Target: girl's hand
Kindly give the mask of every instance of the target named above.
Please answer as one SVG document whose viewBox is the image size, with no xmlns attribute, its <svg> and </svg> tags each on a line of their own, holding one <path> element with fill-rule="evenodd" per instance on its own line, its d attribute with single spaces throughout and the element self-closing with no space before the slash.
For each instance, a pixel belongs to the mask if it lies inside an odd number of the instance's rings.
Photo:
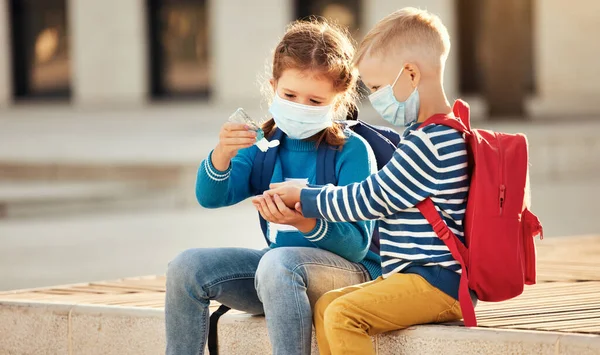
<svg viewBox="0 0 600 355">
<path fill-rule="evenodd" d="M 220 171 L 224 171 L 228 169 L 231 160 L 237 153 L 241 149 L 251 147 L 256 141 L 256 132 L 250 130 L 248 126 L 243 124 L 227 122 L 222 127 L 219 136 L 219 141 L 211 156 L 211 162 L 216 169 Z"/>
<path fill-rule="evenodd" d="M 290 225 L 296 228 L 303 233 L 307 233 L 314 229 L 316 225 L 316 219 L 310 218 L 305 218 L 298 210 L 294 210 L 287 207 L 278 195 L 272 196 L 266 193 L 261 196 L 255 197 L 252 202 L 263 218 L 272 223 Z"/>
</svg>

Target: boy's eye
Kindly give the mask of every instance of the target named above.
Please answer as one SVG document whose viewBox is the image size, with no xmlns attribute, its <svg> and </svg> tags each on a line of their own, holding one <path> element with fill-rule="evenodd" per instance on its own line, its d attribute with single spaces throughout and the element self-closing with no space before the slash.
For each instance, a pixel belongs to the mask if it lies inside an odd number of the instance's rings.
<svg viewBox="0 0 600 355">
<path fill-rule="evenodd" d="M 322 103 L 323 102 L 317 101 L 319 100 L 310 99 L 311 102 L 318 105 Z"/>
<path fill-rule="evenodd" d="M 371 89 L 372 92 L 376 92 L 380 87 L 381 86 L 372 86 Z"/>
<path fill-rule="evenodd" d="M 294 98 L 295 96 L 295 95 L 287 93 L 285 93 L 285 96 L 289 98 Z"/>
</svg>

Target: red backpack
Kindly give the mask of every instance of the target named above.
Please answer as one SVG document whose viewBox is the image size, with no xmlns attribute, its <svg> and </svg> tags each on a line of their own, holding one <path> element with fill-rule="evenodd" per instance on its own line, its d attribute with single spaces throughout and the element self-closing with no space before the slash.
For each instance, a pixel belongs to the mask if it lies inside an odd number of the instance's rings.
<svg viewBox="0 0 600 355">
<path fill-rule="evenodd" d="M 490 302 L 502 301 L 521 295 L 525 284 L 530 285 L 536 282 L 536 257 L 534 239 L 538 234 L 542 238 L 542 226 L 537 217 L 528 210 L 526 192 L 528 181 L 528 144 L 525 136 L 521 134 L 509 134 L 470 128 L 469 107 L 463 100 L 456 100 L 453 109 L 456 119 L 440 115 L 432 117 L 423 123 L 420 128 L 430 124 L 437 124 L 450 127 L 464 133 L 469 157 L 470 185 L 464 222 L 465 244 L 460 241 L 447 226 L 429 198 L 420 203 L 417 207 L 432 226 L 437 236 L 444 241 L 453 256 L 462 266 L 459 290 L 459 299 L 465 326 L 477 326 L 474 308 L 469 293 L 469 289 L 475 292 L 479 300 Z"/>
</svg>

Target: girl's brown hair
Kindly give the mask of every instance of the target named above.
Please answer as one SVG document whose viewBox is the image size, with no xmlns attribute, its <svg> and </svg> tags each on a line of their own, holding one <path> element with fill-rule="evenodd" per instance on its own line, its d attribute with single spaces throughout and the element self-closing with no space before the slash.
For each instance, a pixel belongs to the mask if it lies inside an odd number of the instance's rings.
<svg viewBox="0 0 600 355">
<path fill-rule="evenodd" d="M 337 119 L 343 118 L 356 112 L 357 80 L 358 75 L 352 64 L 352 60 L 355 48 L 347 30 L 324 20 L 311 19 L 310 21 L 298 20 L 289 25 L 284 36 L 275 49 L 272 66 L 272 79 L 277 81 L 286 69 L 311 70 L 332 81 L 334 90 L 341 94 L 334 104 Z M 318 143 L 324 141 L 331 146 L 338 147 L 343 145 L 346 138 L 342 127 L 336 123 L 310 138 Z M 271 135 L 275 126 L 274 120 L 270 119 L 262 126 L 267 138 Z"/>
</svg>

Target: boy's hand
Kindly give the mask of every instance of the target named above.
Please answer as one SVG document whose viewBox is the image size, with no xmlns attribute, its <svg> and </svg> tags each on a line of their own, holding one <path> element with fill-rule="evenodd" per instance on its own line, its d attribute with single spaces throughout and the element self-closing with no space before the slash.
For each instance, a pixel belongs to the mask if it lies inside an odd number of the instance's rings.
<svg viewBox="0 0 600 355">
<path fill-rule="evenodd" d="M 261 196 L 257 196 L 253 198 L 252 202 L 263 218 L 272 223 L 290 225 L 296 228 L 303 233 L 307 233 L 314 229 L 316 223 L 316 219 L 309 218 L 305 218 L 298 209 L 291 209 L 287 207 L 279 196 L 277 195 L 272 196 L 266 193 Z M 297 207 L 299 208 L 299 202 Z"/>
<path fill-rule="evenodd" d="M 270 196 L 279 196 L 280 198 L 287 207 L 292 209 L 296 209 L 296 205 L 300 202 L 301 193 L 302 189 L 307 186 L 304 184 L 300 184 L 296 182 L 291 181 L 289 182 L 277 183 L 269 185 L 271 190 L 266 191 L 265 193 Z"/>
</svg>

